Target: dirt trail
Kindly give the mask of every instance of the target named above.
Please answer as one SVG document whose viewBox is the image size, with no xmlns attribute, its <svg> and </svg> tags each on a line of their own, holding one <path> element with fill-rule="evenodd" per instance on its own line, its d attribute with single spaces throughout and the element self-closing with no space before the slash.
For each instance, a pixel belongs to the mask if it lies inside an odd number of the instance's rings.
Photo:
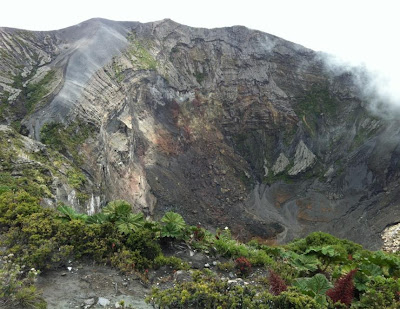
<svg viewBox="0 0 400 309">
<path fill-rule="evenodd" d="M 131 305 L 136 309 L 149 309 L 153 307 L 144 302 L 146 295 L 150 293 L 150 288 L 144 286 L 136 276 L 127 276 L 119 274 L 116 270 L 106 266 L 94 266 L 81 264 L 79 265 L 71 265 L 72 270 L 62 269 L 48 271 L 40 275 L 37 284 L 38 289 L 43 291 L 43 296 L 48 304 L 48 309 L 87 308 L 116 308 L 115 304 L 123 299 L 126 305 Z M 106 306 L 103 306 L 98 303 L 100 297 L 105 298 L 111 302 Z"/>
</svg>

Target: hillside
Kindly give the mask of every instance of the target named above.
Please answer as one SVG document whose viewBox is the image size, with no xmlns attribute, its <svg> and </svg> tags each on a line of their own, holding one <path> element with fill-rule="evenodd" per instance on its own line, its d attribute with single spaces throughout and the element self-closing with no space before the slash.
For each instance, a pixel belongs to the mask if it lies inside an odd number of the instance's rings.
<svg viewBox="0 0 400 309">
<path fill-rule="evenodd" d="M 331 66 L 326 56 L 269 34 L 239 26 L 215 29 L 201 29 L 184 26 L 167 19 L 146 24 L 93 19 L 65 29 L 43 33 L 0 27 L 0 307 L 13 308 L 399 308 L 400 297 L 399 219 L 399 151 L 400 131 L 396 112 L 378 114 L 377 97 L 369 89 L 368 78 L 362 70 Z"/>
<path fill-rule="evenodd" d="M 144 24 L 94 19 L 62 30 L 42 32 L 0 28 L 0 69 L 1 123 L 16 130 L 16 134 L 36 147 L 57 153 L 64 163 L 50 171 L 48 181 L 49 191 L 42 203 L 54 208 L 59 201 L 89 214 L 99 212 L 110 200 L 123 199 L 132 204 L 134 210 L 159 219 L 168 210 L 179 212 L 191 224 L 200 224 L 213 230 L 228 225 L 236 236 L 245 240 L 256 236 L 267 241 L 282 243 L 317 230 L 348 238 L 375 250 L 382 246 L 381 234 L 385 228 L 399 221 L 398 193 L 399 175 L 399 127 L 396 120 L 383 119 L 368 110 L 369 100 L 352 72 L 327 66 L 323 55 L 271 35 L 239 26 L 215 29 L 192 28 L 167 20 Z M 7 176 L 19 173 L 19 158 L 12 156 L 2 170 Z M 24 159 L 32 165 L 38 164 L 30 149 L 23 149 Z"/>
</svg>

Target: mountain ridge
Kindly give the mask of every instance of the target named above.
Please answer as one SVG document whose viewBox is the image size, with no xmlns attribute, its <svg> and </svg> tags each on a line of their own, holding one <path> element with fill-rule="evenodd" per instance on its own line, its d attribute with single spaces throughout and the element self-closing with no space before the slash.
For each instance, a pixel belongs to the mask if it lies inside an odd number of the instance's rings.
<svg viewBox="0 0 400 309">
<path fill-rule="evenodd" d="M 368 99 L 350 71 L 333 72 L 323 60 L 323 55 L 272 35 L 240 26 L 210 29 L 188 27 L 167 19 L 150 23 L 118 22 L 101 19 L 92 19 L 71 27 L 47 32 L 32 32 L 0 28 L 0 87 L 2 124 L 13 125 L 22 134 L 46 143 L 47 147 L 56 149 L 84 175 L 85 179 L 79 189 L 63 184 L 64 190 L 52 192 L 52 204 L 63 201 L 82 211 L 98 211 L 111 199 L 126 199 L 136 209 L 156 217 L 168 210 L 178 211 L 192 224 L 199 222 L 210 228 L 229 224 L 235 233 L 244 239 L 256 236 L 272 241 L 284 242 L 318 229 L 376 248 L 383 244 L 380 235 L 387 226 L 397 223 L 400 209 L 396 206 L 399 177 L 396 121 L 387 122 L 368 111 Z M 76 198 L 79 192 L 88 197 L 81 200 Z M 382 212 L 389 207 L 390 213 Z M 64 133 L 70 134 L 71 140 Z"/>
</svg>

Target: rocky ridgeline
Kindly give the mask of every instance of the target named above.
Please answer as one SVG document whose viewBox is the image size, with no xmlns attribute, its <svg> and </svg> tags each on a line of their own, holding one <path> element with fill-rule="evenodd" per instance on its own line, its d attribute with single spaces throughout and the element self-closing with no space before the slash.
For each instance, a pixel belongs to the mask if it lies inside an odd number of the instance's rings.
<svg viewBox="0 0 400 309">
<path fill-rule="evenodd" d="M 362 243 L 370 248 L 378 248 L 382 245 L 381 232 L 387 226 L 399 221 L 400 210 L 397 206 L 399 181 L 398 144 L 400 133 L 397 121 L 380 119 L 368 109 L 369 101 L 363 95 L 351 72 L 327 66 L 321 54 L 268 34 L 238 26 L 218 29 L 201 29 L 189 27 L 167 20 L 144 24 L 93 19 L 62 30 L 46 32 L 34 32 L 0 28 L 0 97 L 1 123 L 13 128 L 36 143 L 40 140 L 47 144 L 45 148 L 58 152 L 79 175 L 69 172 L 69 177 L 59 177 L 50 194 L 49 205 L 60 200 L 91 213 L 96 212 L 110 200 L 125 199 L 136 209 L 158 218 L 168 209 L 181 213 L 189 223 L 203 225 L 212 228 L 229 225 L 238 237 L 246 239 L 256 236 L 271 242 L 283 242 L 316 230 L 321 230 Z"/>
</svg>

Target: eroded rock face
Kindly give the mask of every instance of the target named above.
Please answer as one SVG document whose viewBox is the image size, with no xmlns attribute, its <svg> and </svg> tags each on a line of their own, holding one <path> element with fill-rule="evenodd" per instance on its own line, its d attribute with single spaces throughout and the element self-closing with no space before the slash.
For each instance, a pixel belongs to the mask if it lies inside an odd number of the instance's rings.
<svg viewBox="0 0 400 309">
<path fill-rule="evenodd" d="M 272 168 L 274 175 L 276 175 L 284 171 L 286 168 L 290 163 L 288 159 L 285 155 L 284 153 L 280 153 L 280 154 Z"/>
<path fill-rule="evenodd" d="M 320 54 L 268 34 L 241 27 L 214 29 L 200 29 L 187 27 L 168 20 L 144 24 L 94 19 L 63 30 L 47 32 L 31 32 L 0 28 L 0 46 L 5 56 L 0 59 L 0 95 L 4 106 L 1 122 L 9 125 L 21 120 L 20 132 L 38 140 L 44 124 L 59 122 L 74 134 L 79 134 L 87 124 L 94 129 L 71 149 L 64 150 L 66 158 L 79 165 L 87 179 L 85 190 L 87 198 L 84 205 L 77 205 L 77 195 L 63 189 L 65 182 L 61 181 L 54 195 L 66 195 L 69 203 L 93 213 L 112 199 L 126 199 L 135 209 L 159 217 L 167 210 L 179 211 L 188 222 L 214 228 L 228 226 L 241 238 L 256 236 L 269 240 L 286 241 L 314 230 L 322 230 L 363 243 L 373 249 L 381 245 L 380 233 L 386 225 L 398 220 L 400 209 L 397 205 L 399 178 L 400 130 L 396 120 L 389 122 L 371 115 L 358 87 L 353 81 L 351 73 L 344 70 L 332 71 L 324 65 Z M 43 85 L 36 93 L 33 85 Z"/>
<path fill-rule="evenodd" d="M 316 160 L 316 156 L 309 150 L 302 140 L 297 144 L 294 160 L 294 165 L 288 172 L 289 175 L 293 176 L 297 175 L 302 172 L 306 171 L 309 168 L 314 164 Z"/>
<path fill-rule="evenodd" d="M 396 224 L 386 228 L 385 229 L 382 233 L 382 238 L 384 243 L 382 249 L 388 252 L 395 252 L 399 251 L 400 247 L 400 224 Z"/>
</svg>

